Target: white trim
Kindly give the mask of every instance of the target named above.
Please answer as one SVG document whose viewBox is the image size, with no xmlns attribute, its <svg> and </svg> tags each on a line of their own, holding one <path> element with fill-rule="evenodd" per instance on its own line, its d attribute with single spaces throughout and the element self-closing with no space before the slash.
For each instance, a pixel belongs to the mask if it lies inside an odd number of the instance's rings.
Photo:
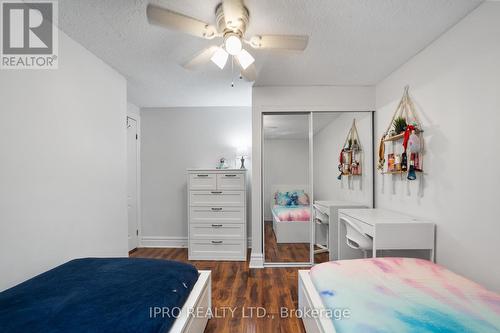
<svg viewBox="0 0 500 333">
<path fill-rule="evenodd" d="M 146 248 L 150 247 L 169 248 L 188 248 L 188 237 L 177 237 L 155 236 L 143 236 L 141 239 L 141 246 Z"/>
<path fill-rule="evenodd" d="M 309 126 L 309 173 L 310 193 L 308 193 L 310 202 L 309 201 L 310 211 L 310 220 L 309 218 L 310 226 L 310 243 L 309 241 L 310 249 L 310 264 L 312 265 L 314 264 L 315 256 L 314 258 L 315 252 L 314 248 L 315 242 L 315 233 L 314 212 L 313 208 L 314 198 L 314 132 L 313 119 L 314 113 L 312 112 L 308 114 Z"/>
<path fill-rule="evenodd" d="M 253 253 L 253 251 L 252 251 L 250 259 L 249 268 L 264 268 L 264 257 L 262 253 Z"/>
<path fill-rule="evenodd" d="M 143 236 L 140 240 L 140 247 L 149 248 L 188 248 L 188 237 L 178 237 L 156 236 Z M 247 247 L 251 249 L 252 238 L 248 236 L 247 243 Z"/>
</svg>

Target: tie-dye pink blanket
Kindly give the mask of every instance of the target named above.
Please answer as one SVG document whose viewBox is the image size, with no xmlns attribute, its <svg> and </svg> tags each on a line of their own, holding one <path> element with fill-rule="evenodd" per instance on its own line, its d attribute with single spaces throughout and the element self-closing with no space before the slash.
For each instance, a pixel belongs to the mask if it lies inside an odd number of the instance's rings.
<svg viewBox="0 0 500 333">
<path fill-rule="evenodd" d="M 320 264 L 311 268 L 311 276 L 313 283 L 318 291 L 326 308 L 332 309 L 349 309 L 350 317 L 333 321 L 337 333 L 400 333 L 496 333 L 500 332 L 500 295 L 490 291 L 479 285 L 438 265 L 425 260 L 406 258 L 377 258 L 367 259 L 336 261 Z"/>
</svg>

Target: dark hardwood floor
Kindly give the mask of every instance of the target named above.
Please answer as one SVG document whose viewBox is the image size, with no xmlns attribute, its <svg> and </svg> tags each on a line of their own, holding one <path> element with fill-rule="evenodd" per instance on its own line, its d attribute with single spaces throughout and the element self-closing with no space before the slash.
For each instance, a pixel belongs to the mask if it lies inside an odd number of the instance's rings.
<svg viewBox="0 0 500 333">
<path fill-rule="evenodd" d="M 189 261 L 186 248 L 140 248 L 129 253 L 130 257 L 155 258 L 173 260 L 191 263 L 200 270 L 212 270 L 212 311 L 218 310 L 220 315 L 225 308 L 227 315 L 210 319 L 206 328 L 205 332 L 230 333 L 244 332 L 269 333 L 297 333 L 305 332 L 301 319 L 295 317 L 281 318 L 281 308 L 296 309 L 298 305 L 298 270 L 307 268 L 277 268 L 249 269 L 248 262 L 208 261 Z M 277 244 L 271 223 L 265 223 L 266 246 L 266 261 L 279 262 L 309 262 L 309 244 Z M 322 253 L 315 256 L 315 263 L 328 261 L 328 253 Z M 255 313 L 257 308 L 264 309 L 266 313 L 264 317 L 249 316 L 253 308 Z M 234 310 L 234 315 L 230 314 L 229 308 Z"/>
<path fill-rule="evenodd" d="M 298 304 L 298 277 L 297 272 L 299 268 L 278 268 L 248 269 L 248 262 L 198 261 L 187 261 L 187 249 L 140 248 L 129 255 L 133 257 L 154 258 L 174 260 L 191 263 L 200 270 L 212 270 L 212 303 L 213 309 L 235 308 L 234 317 L 229 314 L 222 318 L 213 318 L 209 320 L 205 332 L 230 333 L 244 332 L 283 333 L 305 332 L 301 319 L 297 318 L 280 318 L 280 308 L 296 309 Z M 258 307 L 265 309 L 267 315 L 263 318 L 249 317 L 250 309 Z"/>
<path fill-rule="evenodd" d="M 277 243 L 276 238 L 271 221 L 265 221 L 265 258 L 266 262 L 309 262 L 310 258 L 310 247 L 309 243 Z M 315 263 L 320 263 L 328 261 L 328 253 L 315 254 Z"/>
</svg>

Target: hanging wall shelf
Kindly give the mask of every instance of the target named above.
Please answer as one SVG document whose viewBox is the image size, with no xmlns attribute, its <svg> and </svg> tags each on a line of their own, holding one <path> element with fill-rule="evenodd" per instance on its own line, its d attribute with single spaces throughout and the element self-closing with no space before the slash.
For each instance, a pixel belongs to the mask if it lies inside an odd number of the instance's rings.
<svg viewBox="0 0 500 333">
<path fill-rule="evenodd" d="M 423 128 L 416 115 L 415 108 L 413 103 L 409 95 L 409 87 L 406 86 L 402 97 L 394 113 L 388 126 L 381 139 L 379 149 L 379 161 L 378 168 L 382 174 L 402 175 L 406 173 L 409 180 L 415 180 L 417 172 L 423 172 Z M 392 152 L 387 153 L 386 148 L 388 148 Z"/>
<path fill-rule="evenodd" d="M 341 180 L 342 176 L 362 176 L 361 160 L 361 156 L 362 152 L 361 145 L 356 125 L 355 119 L 353 119 L 352 125 L 348 133 L 339 157 L 339 164 L 338 168 L 340 172 L 338 179 Z"/>
</svg>

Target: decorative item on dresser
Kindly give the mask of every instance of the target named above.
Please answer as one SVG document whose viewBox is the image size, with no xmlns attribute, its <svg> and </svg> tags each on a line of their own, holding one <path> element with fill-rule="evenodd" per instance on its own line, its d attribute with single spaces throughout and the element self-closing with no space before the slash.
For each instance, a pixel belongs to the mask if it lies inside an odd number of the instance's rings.
<svg viewBox="0 0 500 333">
<path fill-rule="evenodd" d="M 222 170 L 216 169 L 187 169 L 188 179 L 187 183 L 188 189 L 188 234 L 189 238 L 188 253 L 189 260 L 223 260 L 246 261 L 247 245 L 246 216 L 246 169 L 226 169 Z"/>
</svg>

